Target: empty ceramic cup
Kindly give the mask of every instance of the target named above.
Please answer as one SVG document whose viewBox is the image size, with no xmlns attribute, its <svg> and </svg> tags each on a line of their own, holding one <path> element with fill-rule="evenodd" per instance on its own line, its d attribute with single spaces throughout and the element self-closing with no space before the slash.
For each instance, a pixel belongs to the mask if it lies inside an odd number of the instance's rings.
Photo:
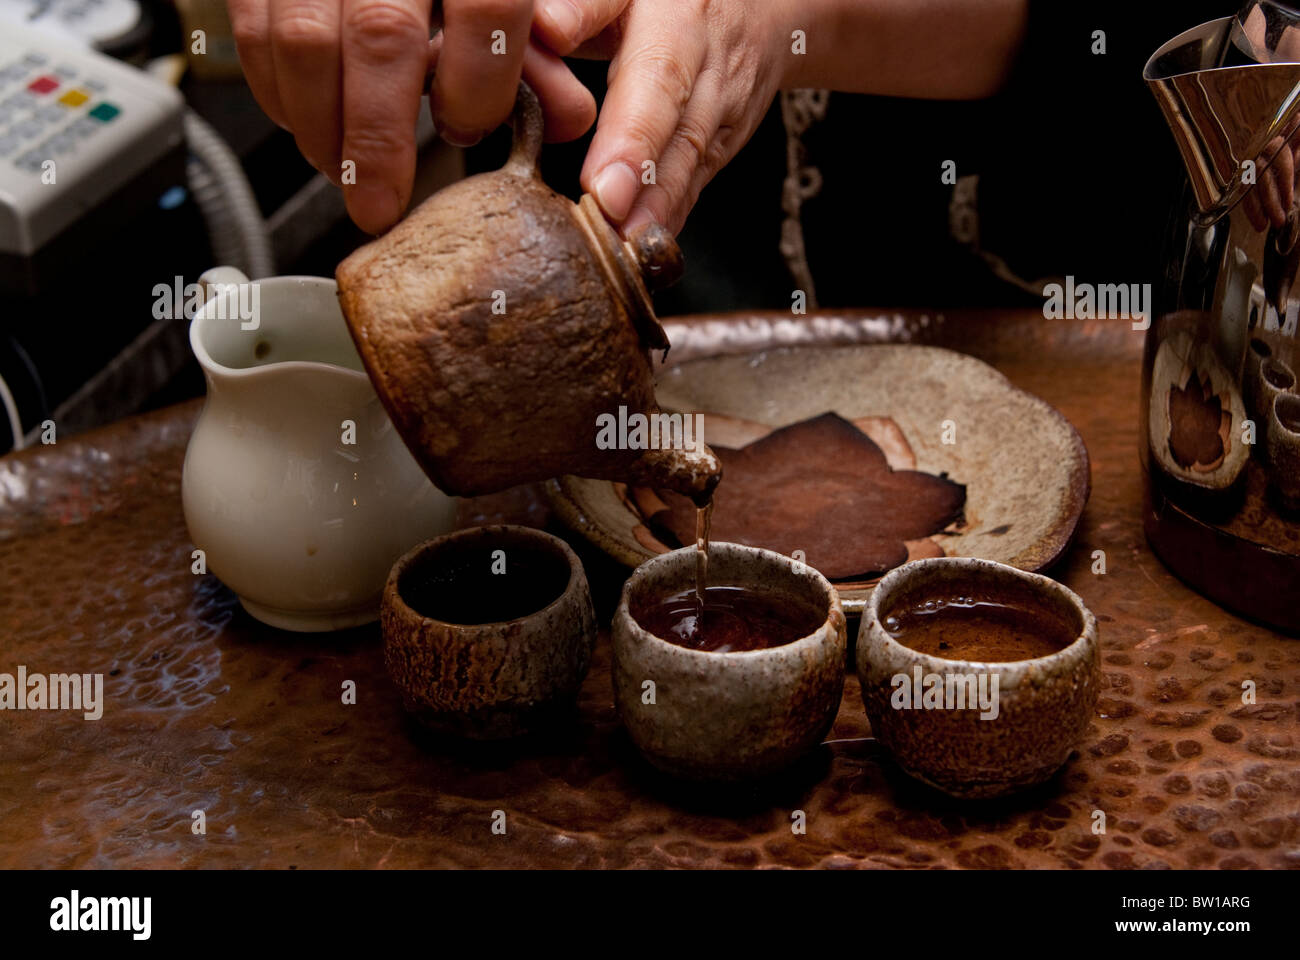
<svg viewBox="0 0 1300 960">
<path fill-rule="evenodd" d="M 693 780 L 734 781 L 762 777 L 787 767 L 821 742 L 837 714 L 842 694 L 846 651 L 846 622 L 836 591 L 818 571 L 780 554 L 754 547 L 714 542 L 709 547 L 708 582 L 710 588 L 727 585 L 760 589 L 767 599 L 797 605 L 809 614 L 810 631 L 790 642 L 759 649 L 724 652 L 696 649 L 666 640 L 645 628 L 634 613 L 694 587 L 697 550 L 692 546 L 655 557 L 638 567 L 627 581 L 612 625 L 615 705 L 632 741 L 651 764 L 673 775 Z"/>
<path fill-rule="evenodd" d="M 1300 395 L 1289 393 L 1276 396 L 1270 416 L 1268 437 L 1269 475 L 1285 507 L 1290 510 L 1300 510 Z"/>
<path fill-rule="evenodd" d="M 533 732 L 570 712 L 587 669 L 598 631 L 586 577 L 576 553 L 560 539 L 538 530 L 519 526 L 499 525 L 467 529 L 421 544 L 397 560 L 385 586 L 381 615 L 385 665 L 413 717 L 435 732 L 482 740 L 502 739 Z"/>
<path fill-rule="evenodd" d="M 1099 658 L 1096 620 L 1075 593 L 1051 579 L 991 561 L 966 558 L 936 558 L 913 562 L 895 569 L 879 583 L 864 613 L 857 641 L 857 671 L 873 733 L 905 772 L 955 797 L 980 798 L 1003 795 L 1047 780 L 1065 763 L 1093 718 L 1099 687 Z"/>
</svg>

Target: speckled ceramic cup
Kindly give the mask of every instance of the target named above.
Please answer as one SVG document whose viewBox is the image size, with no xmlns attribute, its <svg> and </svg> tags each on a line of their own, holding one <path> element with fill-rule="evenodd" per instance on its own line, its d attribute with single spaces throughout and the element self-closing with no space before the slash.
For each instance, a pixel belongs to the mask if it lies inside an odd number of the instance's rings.
<svg viewBox="0 0 1300 960">
<path fill-rule="evenodd" d="M 1252 337 L 1248 345 L 1242 379 L 1243 398 L 1247 415 L 1255 422 L 1257 438 L 1253 451 L 1261 455 L 1266 453 L 1268 422 L 1275 389 L 1263 380 L 1263 363 L 1274 355 L 1269 343 L 1258 337 Z"/>
<path fill-rule="evenodd" d="M 1300 395 L 1288 393 L 1276 396 L 1270 415 L 1268 434 L 1269 475 L 1283 503 L 1289 510 L 1300 511 Z"/>
<path fill-rule="evenodd" d="M 1274 420 L 1273 413 L 1276 400 L 1280 397 L 1285 396 L 1296 387 L 1296 375 L 1288 365 L 1275 356 L 1262 357 L 1258 366 L 1258 376 L 1253 384 L 1257 407 L 1254 418 L 1256 426 L 1256 449 L 1264 452 L 1267 457 L 1271 457 L 1269 438 Z"/>
<path fill-rule="evenodd" d="M 588 584 L 578 557 L 564 541 L 536 529 L 498 524 L 468 529 L 420 544 L 396 562 L 385 586 L 381 610 L 385 665 L 411 714 L 432 731 L 480 740 L 502 739 L 531 732 L 571 711 L 589 664 L 598 630 Z M 542 601 L 531 611 L 519 610 L 520 599 L 499 595 L 482 615 L 491 618 L 493 609 L 512 609 L 519 616 L 493 622 L 461 623 L 428 617 L 415 608 L 431 602 L 409 603 L 416 594 L 440 606 L 434 582 L 455 591 L 457 580 L 444 576 L 447 570 L 480 563 L 486 571 L 493 562 L 522 564 L 543 574 L 547 583 L 537 592 Z M 449 605 L 464 598 L 444 598 Z"/>
<path fill-rule="evenodd" d="M 873 733 L 905 772 L 955 797 L 974 798 L 998 797 L 1047 780 L 1066 762 L 1094 716 L 1099 687 L 1099 650 L 1095 618 L 1076 594 L 1052 579 L 991 561 L 967 558 L 934 558 L 905 564 L 881 579 L 864 613 L 857 640 L 857 671 Z M 902 645 L 882 625 L 891 613 L 924 598 L 969 596 L 973 594 L 1031 604 L 1060 618 L 1077 637 L 1071 644 L 1048 656 L 1007 662 L 973 662 L 934 657 Z M 945 698 L 940 706 L 930 708 L 894 695 L 933 675 L 942 679 Z M 970 691 L 989 693 L 988 708 L 970 705 Z"/>
<path fill-rule="evenodd" d="M 787 767 L 821 742 L 837 714 L 843 689 L 846 648 L 846 622 L 838 596 L 829 582 L 813 568 L 771 551 L 728 543 L 710 544 L 708 585 L 738 585 L 783 594 L 826 611 L 825 619 L 814 632 L 786 645 L 741 652 L 700 651 L 670 643 L 646 631 L 634 618 L 630 609 L 694 587 L 696 548 L 692 546 L 658 556 L 640 565 L 626 582 L 613 622 L 613 676 L 616 706 L 633 742 L 651 764 L 666 772 L 689 780 L 734 781 L 763 777 Z"/>
</svg>

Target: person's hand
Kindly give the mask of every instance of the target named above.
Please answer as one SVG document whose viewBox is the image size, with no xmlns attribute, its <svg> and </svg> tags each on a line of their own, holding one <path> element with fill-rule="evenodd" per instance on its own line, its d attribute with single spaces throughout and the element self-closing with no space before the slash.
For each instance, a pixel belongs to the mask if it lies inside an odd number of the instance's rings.
<svg viewBox="0 0 1300 960">
<path fill-rule="evenodd" d="M 228 0 L 229 11 L 243 69 L 257 101 L 274 122 L 293 133 L 301 152 L 315 168 L 344 189 L 349 216 L 363 229 L 377 234 L 398 220 L 410 200 L 416 160 L 415 129 L 421 96 L 434 70 L 430 101 L 434 120 L 445 139 L 465 145 L 498 126 L 512 112 L 521 73 L 537 93 L 545 114 L 547 140 L 568 140 L 584 134 L 595 118 L 594 99 L 555 54 L 530 41 L 533 0 L 447 0 L 439 5 L 442 31 L 431 43 L 432 0 Z M 344 179 L 344 163 L 353 164 Z"/>
<path fill-rule="evenodd" d="M 1258 179 L 1243 198 L 1243 208 L 1255 231 L 1264 232 L 1270 226 L 1279 230 L 1285 226 L 1295 207 L 1297 168 L 1295 160 L 1296 145 L 1278 136 L 1269 141 L 1257 161 Z"/>
<path fill-rule="evenodd" d="M 547 45 L 561 55 L 612 55 L 608 89 L 581 176 L 582 187 L 594 195 L 608 218 L 620 224 L 625 236 L 652 219 L 677 233 L 703 188 L 749 139 L 765 114 L 788 69 L 792 30 L 786 3 L 731 0 L 538 0 L 534 31 Z"/>
</svg>

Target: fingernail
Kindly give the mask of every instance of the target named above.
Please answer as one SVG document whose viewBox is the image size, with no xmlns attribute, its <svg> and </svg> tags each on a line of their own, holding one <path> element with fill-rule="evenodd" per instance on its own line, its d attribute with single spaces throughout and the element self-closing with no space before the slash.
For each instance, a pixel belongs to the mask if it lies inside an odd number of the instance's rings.
<svg viewBox="0 0 1300 960">
<path fill-rule="evenodd" d="M 617 222 L 622 222 L 627 216 L 635 199 L 639 186 L 639 179 L 631 167 L 622 162 L 614 162 L 605 167 L 595 178 L 592 185 L 592 194 L 607 216 Z"/>
<path fill-rule="evenodd" d="M 437 128 L 442 139 L 451 145 L 462 148 L 472 147 L 481 141 L 484 135 L 483 131 L 471 132 L 463 131 L 444 125 Z"/>
<path fill-rule="evenodd" d="M 379 184 L 359 184 L 346 189 L 346 204 L 353 219 L 363 230 L 373 234 L 377 234 L 387 229 L 400 218 L 402 211 L 396 192 L 390 187 Z"/>
<path fill-rule="evenodd" d="M 326 165 L 318 162 L 310 158 L 306 158 L 308 163 L 320 174 L 328 180 L 335 186 L 341 186 L 341 177 L 338 164 L 330 165 Z"/>
<path fill-rule="evenodd" d="M 640 228 L 650 223 L 658 223 L 657 219 L 646 206 L 638 206 L 629 213 L 620 230 L 625 238 L 630 238 Z"/>
<path fill-rule="evenodd" d="M 581 18 L 578 11 L 569 0 L 546 0 L 543 4 L 545 13 L 552 21 L 560 33 L 573 45 L 577 46 L 583 38 L 578 36 L 581 26 Z"/>
</svg>

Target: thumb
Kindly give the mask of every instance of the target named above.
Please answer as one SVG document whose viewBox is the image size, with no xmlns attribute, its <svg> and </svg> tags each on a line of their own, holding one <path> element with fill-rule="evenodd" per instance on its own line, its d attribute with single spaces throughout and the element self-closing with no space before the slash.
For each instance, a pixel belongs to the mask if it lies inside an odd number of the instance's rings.
<svg viewBox="0 0 1300 960">
<path fill-rule="evenodd" d="M 599 34 L 617 18 L 628 5 L 628 0 L 538 0 L 535 7 L 533 29 L 539 39 L 559 55 L 568 56 L 584 43 Z"/>
</svg>

